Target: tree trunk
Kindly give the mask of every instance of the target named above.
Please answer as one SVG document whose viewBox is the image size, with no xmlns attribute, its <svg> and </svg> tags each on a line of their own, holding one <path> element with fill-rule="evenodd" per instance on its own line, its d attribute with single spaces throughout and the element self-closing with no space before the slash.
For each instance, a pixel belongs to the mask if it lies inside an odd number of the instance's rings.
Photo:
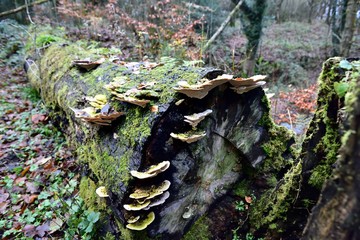
<svg viewBox="0 0 360 240">
<path fill-rule="evenodd" d="M 359 8 L 360 4 L 358 0 L 349 0 L 346 10 L 346 18 L 344 28 L 341 39 L 340 48 L 340 55 L 346 57 L 348 57 L 351 48 L 353 35 L 356 27 L 356 15 Z"/>
<path fill-rule="evenodd" d="M 35 62 L 28 61 L 28 74 L 30 81 L 41 93 L 42 97 L 49 108 L 54 110 L 53 119 L 57 119 L 59 125 L 67 134 L 69 142 L 77 149 L 79 160 L 87 167 L 86 174 L 89 178 L 84 178 L 81 183 L 80 195 L 87 199 L 96 199 L 94 186 L 105 186 L 109 194 L 106 202 L 119 221 L 118 227 L 121 235 L 139 236 L 125 228 L 127 218 L 132 214 L 146 215 L 152 210 L 155 214 L 155 221 L 147 227 L 147 234 L 152 237 L 156 236 L 165 239 L 180 239 L 191 227 L 195 222 L 195 232 L 189 231 L 191 236 L 205 234 L 214 238 L 222 239 L 231 236 L 231 230 L 237 227 L 237 214 L 234 214 L 235 201 L 245 196 L 234 191 L 235 186 L 244 181 L 253 181 L 252 187 L 262 189 L 268 185 L 265 180 L 268 176 L 279 175 L 291 164 L 289 146 L 293 141 L 291 135 L 283 128 L 274 125 L 269 116 L 269 107 L 266 96 L 260 87 L 240 95 L 234 92 L 229 83 L 225 83 L 212 90 L 202 99 L 192 98 L 173 90 L 179 80 L 194 83 L 204 78 L 213 79 L 222 74 L 222 70 L 198 68 L 182 65 L 174 59 L 168 59 L 163 64 L 152 69 L 146 69 L 142 63 L 120 65 L 107 61 L 95 69 L 88 71 L 81 70 L 72 65 L 72 60 L 89 57 L 95 59 L 100 56 L 88 53 L 77 44 L 63 45 L 56 44 L 48 48 L 40 59 Z M 74 109 L 82 109 L 88 106 L 83 97 L 104 94 L 110 99 L 110 93 L 103 87 L 115 78 L 120 79 L 122 89 L 134 91 L 138 88 L 146 86 L 151 89 L 150 106 L 144 108 L 112 99 L 109 103 L 118 111 L 125 112 L 125 116 L 121 117 L 110 125 L 103 127 L 85 122 L 75 117 Z M 163 205 L 140 211 L 126 211 L 124 205 L 135 201 L 130 199 L 129 195 L 139 188 L 152 185 L 156 185 L 167 179 L 172 183 L 169 190 L 170 196 Z M 213 112 L 196 127 L 197 131 L 203 131 L 207 135 L 198 141 L 191 143 L 182 142 L 171 135 L 194 130 L 184 119 L 184 116 L 202 112 L 208 109 Z M 169 169 L 155 177 L 143 180 L 131 176 L 129 171 L 144 171 L 150 166 L 165 161 L 171 161 Z M 198 231 L 199 223 L 203 228 L 203 232 Z M 230 220 L 219 223 L 218 219 Z M 143 239 L 143 234 L 137 239 Z M 276 153 L 269 151 L 273 148 Z"/>
<path fill-rule="evenodd" d="M 277 0 L 276 3 L 276 23 L 279 24 L 280 24 L 282 20 L 281 19 L 281 8 L 284 1 L 285 0 Z"/>
<path fill-rule="evenodd" d="M 246 59 L 243 70 L 247 75 L 251 75 L 254 73 L 255 61 L 256 54 L 259 46 L 262 29 L 262 22 L 266 7 L 266 1 L 262 0 L 256 0 L 252 5 L 248 5 L 246 1 L 242 4 L 240 8 L 242 12 L 241 13 L 240 18 L 243 25 L 243 31 L 248 39 L 246 50 Z"/>
<path fill-rule="evenodd" d="M 345 126 L 346 138 L 343 138 L 343 143 L 339 152 L 340 155 L 337 161 L 337 168 L 331 179 L 322 190 L 320 198 L 309 219 L 306 228 L 304 232 L 303 239 L 335 239 L 339 240 L 360 239 L 360 227 L 359 229 L 360 219 L 359 215 L 360 209 L 360 156 L 359 152 L 360 146 L 360 91 L 360 79 L 359 75 L 351 74 L 350 78 L 356 89 L 351 95 L 352 101 L 347 104 L 346 109 L 346 122 Z M 359 66 L 356 72 L 360 72 Z"/>
</svg>

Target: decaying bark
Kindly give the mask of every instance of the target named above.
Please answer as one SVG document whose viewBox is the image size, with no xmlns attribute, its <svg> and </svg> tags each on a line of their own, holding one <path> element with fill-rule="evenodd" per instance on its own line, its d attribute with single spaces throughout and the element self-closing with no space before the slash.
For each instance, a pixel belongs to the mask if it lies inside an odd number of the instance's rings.
<svg viewBox="0 0 360 240">
<path fill-rule="evenodd" d="M 54 118 L 60 122 L 60 126 L 67 134 L 69 140 L 77 150 L 81 162 L 88 166 L 87 174 L 97 186 L 105 186 L 109 195 L 107 202 L 120 222 L 120 235 L 126 235 L 125 225 L 130 214 L 146 215 L 152 210 L 155 214 L 155 220 L 146 229 L 150 237 L 159 236 L 165 239 L 179 239 L 189 230 L 196 220 L 207 213 L 212 216 L 207 222 L 207 226 L 220 226 L 218 219 L 228 218 L 228 212 L 234 212 L 234 201 L 240 197 L 233 193 L 235 185 L 251 176 L 254 189 L 258 184 L 262 188 L 267 186 L 265 179 L 270 174 L 277 174 L 288 166 L 289 146 L 292 142 L 291 135 L 284 128 L 277 134 L 269 115 L 269 108 L 267 99 L 262 89 L 258 88 L 241 94 L 236 93 L 227 82 L 211 90 L 203 99 L 191 98 L 174 90 L 180 80 L 193 84 L 205 78 L 214 79 L 222 74 L 222 70 L 191 67 L 183 65 L 172 59 L 168 59 L 162 64 L 153 68 L 145 68 L 146 63 L 126 64 L 116 64 L 107 60 L 96 68 L 86 71 L 72 65 L 72 61 L 89 57 L 96 60 L 102 56 L 88 54 L 78 44 L 55 44 L 46 50 L 41 58 L 35 62 L 29 61 L 28 74 L 30 81 L 40 92 L 47 105 L 54 110 Z M 117 111 L 126 113 L 109 126 L 99 126 L 87 123 L 74 116 L 81 115 L 78 110 L 89 106 L 84 96 L 92 97 L 97 94 L 105 94 L 110 103 Z M 150 185 L 158 185 L 165 180 L 172 182 L 169 190 L 170 196 L 164 203 L 149 210 L 135 211 L 126 211 L 123 205 L 135 201 L 129 198 L 131 193 Z M 145 108 L 111 98 L 110 92 L 103 86 L 117 78 L 126 89 L 137 89 L 150 86 L 151 92 L 150 102 Z M 195 128 L 207 135 L 198 141 L 190 143 L 182 142 L 171 135 L 192 131 L 193 127 L 183 117 L 204 112 L 211 109 L 211 114 L 205 117 Z M 150 166 L 165 161 L 170 161 L 170 168 L 153 178 L 137 179 L 129 175 L 130 171 L 144 171 Z M 225 224 L 220 228 L 207 227 L 215 239 L 231 235 L 231 230 L 234 224 Z M 270 156 L 264 149 L 270 147 L 276 136 L 281 140 L 276 141 L 278 155 Z M 81 184 L 87 188 L 92 184 Z M 133 206 L 126 205 L 127 210 Z M 154 215 L 148 215 L 151 220 Z"/>
</svg>

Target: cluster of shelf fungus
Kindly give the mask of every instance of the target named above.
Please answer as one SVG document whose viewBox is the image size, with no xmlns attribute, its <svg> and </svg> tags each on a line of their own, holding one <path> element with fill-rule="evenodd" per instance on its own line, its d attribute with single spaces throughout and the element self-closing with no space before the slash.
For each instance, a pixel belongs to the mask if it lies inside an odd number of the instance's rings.
<svg viewBox="0 0 360 240">
<path fill-rule="evenodd" d="M 129 196 L 128 203 L 123 206 L 127 223 L 126 228 L 133 230 L 143 230 L 155 220 L 155 214 L 152 208 L 163 204 L 169 198 L 170 194 L 168 190 L 171 184 L 169 180 L 165 180 L 160 183 L 144 187 L 136 187 Z M 150 111 L 157 112 L 158 107 L 155 103 L 161 98 L 161 93 L 155 81 L 151 82 L 145 82 L 135 85 L 132 84 L 129 78 L 125 76 L 115 78 L 112 82 L 104 86 L 112 95 L 114 99 L 144 108 L 150 105 Z M 186 95 L 187 97 L 201 99 L 205 97 L 209 91 L 218 86 L 227 83 L 231 84 L 231 89 L 238 94 L 242 94 L 265 84 L 264 80 L 267 76 L 258 75 L 248 78 L 235 78 L 231 75 L 223 74 L 211 80 L 205 78 L 201 79 L 194 84 L 190 84 L 186 81 L 181 81 L 177 82 L 177 86 L 172 88 L 177 92 Z M 117 112 L 110 104 L 105 95 L 97 95 L 94 97 L 84 97 L 90 106 L 83 109 L 76 109 L 72 108 L 76 117 L 89 123 L 100 125 L 111 125 L 112 121 L 125 114 L 124 112 Z M 212 113 L 212 109 L 208 109 L 202 112 L 184 116 L 184 121 L 188 123 L 193 129 L 184 133 L 171 133 L 170 136 L 175 139 L 188 143 L 196 142 L 206 136 L 206 132 L 196 129 L 199 123 Z M 170 165 L 170 161 L 164 161 L 158 164 L 150 166 L 146 171 L 140 172 L 133 170 L 129 172 L 133 177 L 138 179 L 137 183 L 147 182 L 143 179 L 153 178 L 168 169 Z M 104 62 L 103 61 L 91 62 L 79 61 L 77 65 L 89 70 Z M 108 197 L 105 187 L 99 187 L 95 192 L 101 197 Z M 180 105 L 186 99 L 182 99 L 175 101 L 175 105 Z M 143 186 L 145 184 L 138 184 Z"/>
<path fill-rule="evenodd" d="M 194 84 L 190 84 L 186 81 L 179 81 L 173 89 L 177 92 L 184 94 L 191 98 L 203 99 L 209 91 L 218 86 L 228 82 L 232 85 L 231 89 L 240 94 L 247 92 L 253 89 L 264 85 L 266 76 L 262 75 L 258 75 L 248 78 L 233 78 L 233 75 L 223 74 L 214 79 L 210 80 L 206 78 L 201 79 Z M 158 106 L 152 103 L 160 98 L 160 90 L 156 88 L 156 82 L 144 82 L 134 86 L 129 86 L 130 79 L 124 76 L 114 78 L 112 82 L 104 86 L 112 95 L 114 99 L 144 108 L 151 103 L 150 109 L 153 113 L 158 111 Z M 107 100 L 106 95 L 97 95 L 94 97 L 85 97 L 91 106 L 83 109 L 70 108 L 74 111 L 76 117 L 81 119 L 86 122 L 99 125 L 111 125 L 112 121 L 125 114 L 124 112 L 119 112 L 115 111 Z M 149 63 L 150 62 L 135 63 L 125 63 L 121 62 L 120 64 L 126 66 L 137 74 L 139 73 L 140 69 L 150 70 L 163 64 Z M 94 61 L 89 59 L 73 61 L 73 64 L 88 71 L 93 69 L 105 62 L 104 58 Z M 201 132 L 196 133 L 172 134 L 172 137 L 188 142 L 192 142 L 202 138 L 205 134 Z M 187 121 L 195 128 L 197 124 L 190 119 L 198 116 L 188 116 Z M 180 105 L 183 99 L 176 102 L 176 105 Z"/>
</svg>

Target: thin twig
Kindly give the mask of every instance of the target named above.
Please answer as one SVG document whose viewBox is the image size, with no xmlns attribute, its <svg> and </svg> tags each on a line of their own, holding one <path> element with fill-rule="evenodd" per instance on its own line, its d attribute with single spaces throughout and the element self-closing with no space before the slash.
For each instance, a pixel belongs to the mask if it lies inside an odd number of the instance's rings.
<svg viewBox="0 0 360 240">
<path fill-rule="evenodd" d="M 34 24 L 34 23 L 31 18 L 29 11 L 28 1 L 26 0 L 25 1 L 25 3 L 27 15 L 29 19 L 29 21 L 32 23 L 30 24 Z"/>
<path fill-rule="evenodd" d="M 291 116 L 289 109 L 290 108 L 287 108 L 288 116 L 289 117 L 291 130 L 293 130 L 293 126 Z"/>
</svg>

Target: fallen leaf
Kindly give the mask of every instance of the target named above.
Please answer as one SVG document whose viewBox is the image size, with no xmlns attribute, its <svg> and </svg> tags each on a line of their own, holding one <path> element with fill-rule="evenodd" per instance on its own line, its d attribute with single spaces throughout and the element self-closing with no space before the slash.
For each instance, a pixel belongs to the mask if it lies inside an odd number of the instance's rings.
<svg viewBox="0 0 360 240">
<path fill-rule="evenodd" d="M 0 194 L 0 203 L 6 201 L 10 195 L 9 193 L 4 193 Z"/>
<path fill-rule="evenodd" d="M 245 196 L 245 201 L 250 204 L 251 202 L 252 204 L 252 198 L 249 196 Z"/>
<path fill-rule="evenodd" d="M 32 182 L 26 182 L 26 192 L 34 193 L 39 192 L 38 186 L 37 186 Z"/>
<path fill-rule="evenodd" d="M 2 201 L 4 202 L 0 202 L 0 212 L 1 214 L 5 214 L 6 213 L 6 209 L 9 203 L 9 201 Z"/>
<path fill-rule="evenodd" d="M 25 203 L 30 204 L 32 203 L 37 199 L 38 195 L 36 194 L 31 195 L 27 194 L 26 194 L 22 196 L 25 202 Z"/>
<path fill-rule="evenodd" d="M 37 236 L 38 234 L 41 238 L 42 237 L 44 236 L 46 232 L 50 231 L 50 228 L 48 223 L 45 223 L 41 225 L 37 227 L 36 226 Z"/>
<path fill-rule="evenodd" d="M 29 171 L 30 167 L 31 166 L 27 166 L 27 168 L 26 166 L 20 174 L 21 177 L 25 176 L 25 174 Z"/>
<path fill-rule="evenodd" d="M 36 230 L 34 225 L 25 225 L 23 229 L 22 230 L 24 233 L 26 237 L 34 237 L 36 234 Z"/>
<path fill-rule="evenodd" d="M 59 218 L 54 218 L 56 219 L 52 219 L 49 226 L 50 229 L 49 234 L 51 234 L 59 230 L 62 226 L 64 222 Z"/>
<path fill-rule="evenodd" d="M 45 122 L 48 118 L 46 115 L 40 114 L 36 114 L 32 115 L 31 119 L 34 124 L 37 124 L 41 122 Z"/>
<path fill-rule="evenodd" d="M 16 178 L 14 182 L 16 185 L 21 184 L 19 183 L 26 182 L 24 181 L 28 178 L 24 177 L 18 177 L 20 178 Z"/>
<path fill-rule="evenodd" d="M 51 158 L 51 156 L 44 158 L 42 158 L 35 163 L 38 165 L 42 165 L 48 162 Z"/>
</svg>

